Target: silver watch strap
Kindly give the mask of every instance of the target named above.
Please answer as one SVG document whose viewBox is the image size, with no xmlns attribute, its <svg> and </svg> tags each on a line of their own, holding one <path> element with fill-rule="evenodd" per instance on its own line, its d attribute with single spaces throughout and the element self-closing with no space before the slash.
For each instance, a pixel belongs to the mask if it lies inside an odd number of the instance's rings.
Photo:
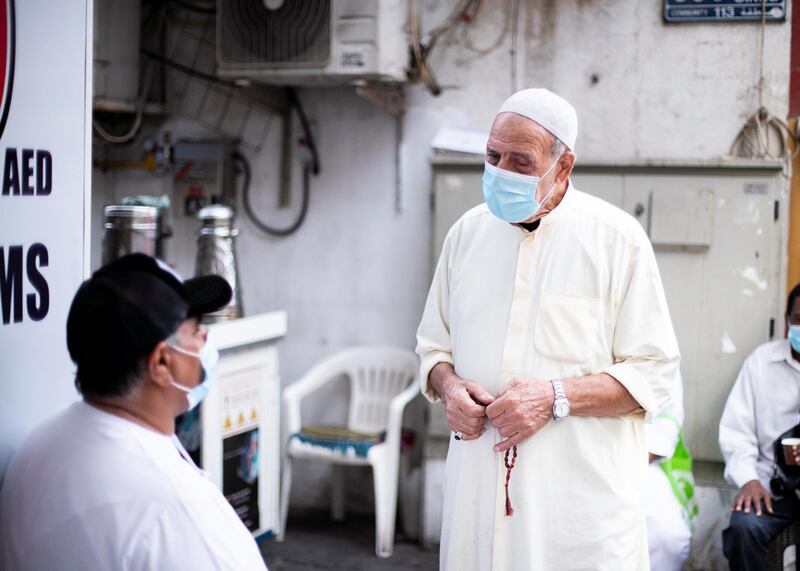
<svg viewBox="0 0 800 571">
<path fill-rule="evenodd" d="M 555 400 L 566 399 L 566 394 L 563 387 L 562 383 L 560 379 L 552 379 L 551 383 L 553 387 L 555 398 Z"/>
</svg>

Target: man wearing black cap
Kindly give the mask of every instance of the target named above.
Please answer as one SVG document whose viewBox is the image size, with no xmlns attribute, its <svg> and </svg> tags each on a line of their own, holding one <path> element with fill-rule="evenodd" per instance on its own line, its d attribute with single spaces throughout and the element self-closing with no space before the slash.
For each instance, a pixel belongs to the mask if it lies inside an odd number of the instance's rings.
<svg viewBox="0 0 800 571">
<path fill-rule="evenodd" d="M 194 464 L 175 436 L 175 417 L 198 404 L 207 393 L 217 355 L 199 319 L 201 315 L 221 308 L 231 300 L 231 289 L 224 279 L 213 275 L 183 281 L 167 267 L 146 255 L 132 254 L 104 266 L 80 287 L 70 307 L 67 323 L 67 346 L 77 369 L 75 383 L 83 398 L 33 432 L 12 460 L 0 494 L 0 569 L 18 570 L 205 569 L 241 571 L 266 568 L 254 540 L 223 496 Z"/>
</svg>

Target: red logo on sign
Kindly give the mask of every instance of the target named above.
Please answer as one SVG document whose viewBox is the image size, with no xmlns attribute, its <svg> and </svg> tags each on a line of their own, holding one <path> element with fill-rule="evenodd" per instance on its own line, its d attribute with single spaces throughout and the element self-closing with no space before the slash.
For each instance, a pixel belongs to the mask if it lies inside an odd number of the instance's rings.
<svg viewBox="0 0 800 571">
<path fill-rule="evenodd" d="M 15 21 L 14 0 L 0 0 L 0 86 L 2 86 L 2 97 L 0 101 L 0 137 L 2 136 L 8 118 L 11 100 L 14 75 L 15 59 Z"/>
</svg>

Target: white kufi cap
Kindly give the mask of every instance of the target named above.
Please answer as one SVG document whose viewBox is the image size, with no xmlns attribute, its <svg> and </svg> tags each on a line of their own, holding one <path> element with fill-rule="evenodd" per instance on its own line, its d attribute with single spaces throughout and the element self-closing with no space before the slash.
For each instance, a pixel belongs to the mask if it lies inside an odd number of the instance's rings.
<svg viewBox="0 0 800 571">
<path fill-rule="evenodd" d="M 498 113 L 511 112 L 521 115 L 534 121 L 546 129 L 567 146 L 570 150 L 574 150 L 578 128 L 577 114 L 573 106 L 561 97 L 544 88 L 531 88 L 516 92 L 503 103 Z"/>
</svg>

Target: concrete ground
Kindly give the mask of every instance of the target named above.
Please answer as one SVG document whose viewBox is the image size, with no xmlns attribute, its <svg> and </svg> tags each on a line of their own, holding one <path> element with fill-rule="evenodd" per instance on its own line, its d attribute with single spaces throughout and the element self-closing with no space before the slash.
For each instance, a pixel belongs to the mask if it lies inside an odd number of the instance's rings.
<svg viewBox="0 0 800 571">
<path fill-rule="evenodd" d="M 331 570 L 365 571 L 404 570 L 436 571 L 438 567 L 438 551 L 423 551 L 416 542 L 404 539 L 399 533 L 396 537 L 394 553 L 390 558 L 380 559 L 375 556 L 374 516 L 347 513 L 347 519 L 340 523 L 332 522 L 327 511 L 290 514 L 285 541 L 280 543 L 271 538 L 264 539 L 259 546 L 270 571 L 298 571 Z"/>
</svg>

